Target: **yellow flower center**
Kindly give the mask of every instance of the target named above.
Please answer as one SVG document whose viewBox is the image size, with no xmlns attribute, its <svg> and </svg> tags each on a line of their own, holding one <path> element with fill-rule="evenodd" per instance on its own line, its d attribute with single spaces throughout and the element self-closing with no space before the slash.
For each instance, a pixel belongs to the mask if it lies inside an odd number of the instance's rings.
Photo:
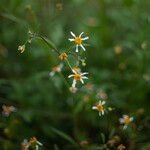
<svg viewBox="0 0 150 150">
<path fill-rule="evenodd" d="M 31 137 L 29 142 L 32 144 L 36 144 L 37 142 L 37 141 L 36 137 L 32 137 L 32 139 Z"/>
<path fill-rule="evenodd" d="M 130 121 L 130 117 L 126 116 L 124 119 L 124 124 L 128 124 L 132 121 Z"/>
<path fill-rule="evenodd" d="M 104 111 L 104 107 L 100 104 L 99 104 L 96 106 L 98 111 L 100 112 Z"/>
<path fill-rule="evenodd" d="M 82 41 L 83 40 L 79 37 L 76 37 L 74 42 L 76 43 L 74 44 L 81 45 Z"/>
<path fill-rule="evenodd" d="M 81 75 L 79 74 L 75 74 L 74 77 L 75 80 L 81 80 Z"/>
</svg>

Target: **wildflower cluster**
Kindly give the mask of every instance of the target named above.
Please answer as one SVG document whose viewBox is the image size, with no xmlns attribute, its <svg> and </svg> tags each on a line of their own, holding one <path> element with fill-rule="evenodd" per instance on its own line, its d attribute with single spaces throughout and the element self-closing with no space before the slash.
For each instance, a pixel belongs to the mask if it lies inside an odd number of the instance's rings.
<svg viewBox="0 0 150 150">
<path fill-rule="evenodd" d="M 78 35 L 80 36 L 76 36 L 72 31 L 70 32 L 73 37 L 68 39 L 70 42 L 74 42 L 75 47 L 75 54 L 74 54 L 74 51 L 71 51 L 70 48 L 66 51 L 62 52 L 56 48 L 56 47 L 52 42 L 45 38 L 29 31 L 28 33 L 29 35 L 29 39 L 23 45 L 18 47 L 18 49 L 22 54 L 25 50 L 25 46 L 27 43 L 31 43 L 32 40 L 38 38 L 42 39 L 49 47 L 55 51 L 58 55 L 59 60 L 62 61 L 61 63 L 52 68 L 52 71 L 50 71 L 49 76 L 52 77 L 56 74 L 54 73 L 61 73 L 64 66 L 63 61 L 65 61 L 67 65 L 68 65 L 70 69 L 73 74 L 69 75 L 68 78 L 70 78 L 72 77 L 73 79 L 71 87 L 69 88 L 72 93 L 75 93 L 77 90 L 77 86 L 76 88 L 77 82 L 81 82 L 83 85 L 85 79 L 88 79 L 88 77 L 84 76 L 88 74 L 87 72 L 82 73 L 80 67 L 79 68 L 80 63 L 84 66 L 86 65 L 85 60 L 86 59 L 80 57 L 82 56 L 77 52 L 79 52 L 79 48 L 83 49 L 84 51 L 87 49 L 85 49 L 83 41 L 87 40 L 90 38 L 88 37 L 82 37 L 84 33 L 85 32 L 80 32 L 82 33 Z M 75 55 L 75 59 L 73 60 L 76 61 L 77 66 L 75 67 L 72 66 L 69 60 L 69 55 L 73 55 L 73 56 Z"/>
<path fill-rule="evenodd" d="M 81 71 L 80 62 L 82 66 L 85 66 L 86 65 L 85 58 L 82 58 L 81 52 L 80 54 L 79 51 L 81 49 L 84 51 L 86 51 L 84 41 L 89 39 L 89 37 L 82 37 L 84 33 L 85 32 L 80 32 L 82 33 L 78 35 L 80 36 L 76 36 L 72 31 L 70 32 L 73 38 L 70 38 L 68 39 L 69 41 L 74 43 L 75 49 L 75 53 L 74 51 L 74 47 L 72 51 L 70 48 L 66 51 L 61 52 L 61 51 L 56 48 L 56 47 L 52 42 L 45 38 L 36 34 L 33 34 L 30 30 L 29 33 L 29 39 L 23 46 L 19 46 L 18 49 L 22 54 L 25 50 L 25 47 L 26 43 L 31 43 L 32 40 L 38 38 L 42 39 L 46 44 L 58 54 L 58 60 L 60 60 L 60 63 L 52 68 L 53 69 L 49 72 L 49 76 L 52 78 L 56 73 L 58 73 L 62 74 L 63 69 L 64 71 L 64 66 L 65 66 L 64 62 L 67 64 L 69 69 L 72 73 L 73 74 L 68 75 L 68 78 L 72 78 L 72 83 L 70 87 L 69 85 L 69 89 L 72 93 L 76 93 L 78 89 L 77 87 L 77 83 L 85 84 L 83 83 L 86 81 L 83 81 L 88 79 L 87 74 L 88 76 L 88 72 L 83 72 Z M 108 97 L 106 93 L 102 90 L 99 90 L 96 95 L 96 96 L 98 99 L 102 99 L 104 100 L 100 100 L 97 104 L 92 107 L 93 110 L 97 110 L 99 114 L 99 116 L 102 116 L 106 113 L 113 110 L 113 108 L 107 106 L 106 104 L 106 100 Z M 31 145 L 35 145 L 36 149 L 37 150 L 38 150 L 38 147 L 42 145 L 35 137 L 34 137 L 29 140 L 29 141 L 25 139 L 22 144 L 22 146 L 24 150 L 28 150 Z M 119 119 L 120 123 L 124 125 L 122 129 L 126 129 L 129 124 L 133 121 L 133 117 L 129 117 L 128 115 L 124 115 L 122 116 L 124 117 Z M 69 55 L 75 56 L 73 60 L 75 61 L 77 65 L 72 67 Z M 116 46 L 115 49 L 116 54 L 120 54 L 122 52 L 122 48 L 120 46 Z M 88 83 L 85 87 L 90 91 L 93 91 L 93 85 Z M 110 140 L 109 139 L 108 144 L 116 143 L 116 138 L 114 138 Z M 125 146 L 121 144 L 117 148 L 118 150 L 122 150 L 125 149 Z M 13 111 L 13 107 L 12 109 L 6 109 L 5 107 L 5 113 L 9 113 L 9 112 Z M 84 101 L 87 101 L 88 96 L 87 96 L 83 98 L 87 99 Z M 68 81 L 67 84 L 68 86 Z"/>
</svg>

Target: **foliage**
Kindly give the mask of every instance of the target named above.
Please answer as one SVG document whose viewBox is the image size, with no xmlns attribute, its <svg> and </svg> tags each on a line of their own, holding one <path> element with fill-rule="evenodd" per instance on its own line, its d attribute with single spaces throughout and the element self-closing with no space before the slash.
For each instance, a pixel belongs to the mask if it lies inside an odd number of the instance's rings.
<svg viewBox="0 0 150 150">
<path fill-rule="evenodd" d="M 136 150 L 146 150 L 150 149 L 149 138 L 150 132 L 149 103 L 150 75 L 149 63 L 150 58 L 149 45 L 150 20 L 149 15 L 149 0 L 66 0 L 57 0 L 53 1 L 49 0 L 11 0 L 9 3 L 5 0 L 1 0 L 0 3 L 0 88 L 0 104 L 2 113 L 2 105 L 13 105 L 18 109 L 8 117 L 1 115 L 0 120 L 0 149 L 5 150 L 17 150 L 21 149 L 21 143 L 24 139 L 36 136 L 43 145 L 39 149 L 48 150 L 52 149 L 56 150 L 63 149 L 86 149 L 90 150 L 103 149 L 117 149 L 118 144 L 123 144 L 127 149 Z M 66 51 L 66 47 L 70 47 L 73 45 L 67 41 L 70 36 L 70 31 L 77 33 L 85 32 L 90 38 L 88 42 L 86 53 L 82 54 L 85 59 L 87 65 L 82 67 L 83 70 L 88 70 L 89 74 L 89 79 L 83 87 L 81 84 L 77 93 L 71 93 L 66 83 L 66 79 L 71 86 L 71 81 L 67 78 L 70 73 L 69 67 L 65 64 L 66 69 L 62 71 L 62 74 L 57 73 L 51 78 L 49 74 L 53 67 L 60 63 L 57 54 L 52 51 L 50 47 L 55 49 L 55 45 L 61 52 Z M 98 99 L 104 99 L 108 105 L 112 107 L 113 110 L 100 117 L 96 111 L 92 110 L 92 106 L 100 100 Z M 28 38 L 28 29 L 39 35 L 47 42 L 51 41 L 50 45 L 39 39 L 33 39 L 31 44 L 26 45 L 24 53 L 20 54 L 18 50 L 18 46 L 23 44 Z M 119 119 L 124 113 L 134 117 L 133 123 L 124 131 L 119 123 Z M 74 65 L 72 59 L 70 58 L 71 64 Z"/>
</svg>

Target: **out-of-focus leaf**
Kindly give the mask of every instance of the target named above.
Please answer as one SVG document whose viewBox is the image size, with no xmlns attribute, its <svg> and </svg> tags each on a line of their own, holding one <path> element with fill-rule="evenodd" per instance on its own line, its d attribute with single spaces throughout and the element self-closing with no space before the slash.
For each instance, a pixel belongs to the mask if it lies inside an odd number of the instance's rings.
<svg viewBox="0 0 150 150">
<path fill-rule="evenodd" d="M 103 143 L 105 143 L 105 136 L 102 132 L 101 134 L 101 138 Z"/>
<path fill-rule="evenodd" d="M 58 52 L 58 51 L 54 43 L 48 39 L 42 36 L 39 37 L 49 46 L 49 48 L 53 49 Z"/>
<path fill-rule="evenodd" d="M 77 146 L 77 144 L 70 136 L 63 132 L 55 128 L 51 127 L 51 130 L 58 135 L 71 143 L 75 146 Z"/>
<path fill-rule="evenodd" d="M 1 13 L 0 16 L 2 16 L 2 17 L 10 20 L 17 23 L 24 25 L 26 25 L 26 22 L 25 21 L 20 19 L 21 18 L 18 18 L 15 16 L 11 14 L 3 13 Z"/>
<path fill-rule="evenodd" d="M 55 144 L 54 146 L 54 150 L 59 150 L 58 146 Z"/>
</svg>

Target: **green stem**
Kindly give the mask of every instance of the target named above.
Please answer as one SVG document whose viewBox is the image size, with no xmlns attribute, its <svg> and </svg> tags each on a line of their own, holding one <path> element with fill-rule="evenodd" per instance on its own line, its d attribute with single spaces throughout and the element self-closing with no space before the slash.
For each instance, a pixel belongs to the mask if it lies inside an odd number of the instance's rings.
<svg viewBox="0 0 150 150">
<path fill-rule="evenodd" d="M 37 35 L 35 38 L 38 38 L 42 40 L 48 45 L 50 49 L 53 49 L 59 56 L 60 54 L 60 53 L 58 49 L 54 46 L 51 46 L 53 45 L 49 43 L 44 37 L 40 36 Z"/>
<path fill-rule="evenodd" d="M 73 69 L 70 64 L 67 58 L 66 61 L 71 70 L 73 70 Z"/>
</svg>

